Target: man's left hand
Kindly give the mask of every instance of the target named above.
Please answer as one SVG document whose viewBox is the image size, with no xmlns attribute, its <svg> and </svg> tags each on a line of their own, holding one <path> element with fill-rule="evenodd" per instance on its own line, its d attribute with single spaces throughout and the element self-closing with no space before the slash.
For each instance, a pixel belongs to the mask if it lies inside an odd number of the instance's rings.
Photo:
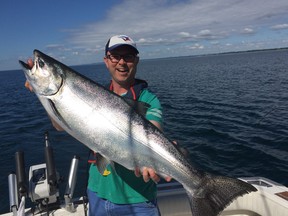
<svg viewBox="0 0 288 216">
<path fill-rule="evenodd" d="M 146 167 L 143 167 L 141 172 L 139 168 L 136 168 L 134 172 L 137 177 L 140 177 L 142 173 L 143 179 L 146 183 L 147 182 L 151 179 L 152 180 L 156 183 L 158 183 L 160 180 L 160 176 L 158 175 L 157 174 L 154 169 Z M 168 182 L 171 181 L 172 178 L 171 177 L 167 177 L 164 179 Z"/>
</svg>

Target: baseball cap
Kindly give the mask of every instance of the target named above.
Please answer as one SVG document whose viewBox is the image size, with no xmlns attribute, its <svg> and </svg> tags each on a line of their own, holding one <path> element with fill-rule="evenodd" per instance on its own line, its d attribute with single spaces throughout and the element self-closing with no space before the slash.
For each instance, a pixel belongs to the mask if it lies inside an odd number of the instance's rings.
<svg viewBox="0 0 288 216">
<path fill-rule="evenodd" d="M 108 41 L 105 47 L 105 54 L 107 54 L 107 52 L 112 50 L 120 46 L 125 45 L 132 47 L 135 51 L 137 55 L 139 52 L 136 46 L 136 44 L 129 36 L 125 35 L 115 35 L 117 36 L 112 36 Z"/>
</svg>

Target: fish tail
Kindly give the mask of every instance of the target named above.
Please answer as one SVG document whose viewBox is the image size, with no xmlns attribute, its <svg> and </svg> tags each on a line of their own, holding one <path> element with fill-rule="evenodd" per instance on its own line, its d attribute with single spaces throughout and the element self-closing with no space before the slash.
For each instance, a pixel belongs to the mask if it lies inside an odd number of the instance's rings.
<svg viewBox="0 0 288 216">
<path fill-rule="evenodd" d="M 257 189 L 250 184 L 240 180 L 227 177 L 219 176 L 210 176 L 206 174 L 198 190 L 194 191 L 193 194 L 189 192 L 189 188 L 186 188 L 191 208 L 192 214 L 194 216 L 216 216 L 223 211 L 225 207 L 229 205 L 232 201 L 238 197 L 249 193 L 253 191 L 257 191 Z"/>
</svg>

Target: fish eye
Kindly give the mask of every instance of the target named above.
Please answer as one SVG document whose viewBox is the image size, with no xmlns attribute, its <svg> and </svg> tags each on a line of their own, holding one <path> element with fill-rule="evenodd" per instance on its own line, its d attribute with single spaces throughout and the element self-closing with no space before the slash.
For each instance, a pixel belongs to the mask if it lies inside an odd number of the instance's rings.
<svg viewBox="0 0 288 216">
<path fill-rule="evenodd" d="M 45 63 L 44 62 L 40 57 L 38 60 L 38 64 L 40 68 L 44 67 Z"/>
</svg>

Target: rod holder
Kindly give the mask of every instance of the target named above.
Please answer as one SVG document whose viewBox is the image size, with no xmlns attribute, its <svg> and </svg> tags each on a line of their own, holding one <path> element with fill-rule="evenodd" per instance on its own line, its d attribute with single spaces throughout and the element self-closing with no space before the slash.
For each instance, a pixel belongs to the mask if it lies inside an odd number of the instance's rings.
<svg viewBox="0 0 288 216">
<path fill-rule="evenodd" d="M 79 157 L 75 156 L 74 156 L 71 162 L 71 164 L 69 174 L 67 186 L 65 192 L 65 194 L 69 195 L 72 199 L 73 196 L 76 183 L 77 179 L 77 173 L 79 161 Z"/>
<path fill-rule="evenodd" d="M 26 196 L 27 192 L 26 180 L 25 171 L 24 153 L 21 151 L 19 151 L 15 153 L 16 168 L 16 172 L 17 186 L 20 197 L 25 196 Z"/>
<path fill-rule="evenodd" d="M 57 187 L 57 177 L 55 165 L 54 158 L 53 148 L 50 145 L 48 136 L 48 132 L 46 132 L 45 135 L 45 151 L 44 149 L 45 155 L 45 159 L 47 171 L 47 176 L 48 182 L 51 187 L 51 192 L 54 193 Z"/>
<path fill-rule="evenodd" d="M 72 200 L 76 183 L 77 179 L 77 173 L 79 161 L 79 157 L 78 157 L 75 155 L 71 162 L 71 163 L 68 180 L 66 188 L 64 197 L 65 201 L 66 210 L 71 212 L 75 211 L 74 206 Z"/>
<path fill-rule="evenodd" d="M 17 188 L 17 181 L 16 174 L 14 173 L 12 173 L 8 175 L 8 182 L 9 194 L 10 212 L 13 212 L 13 215 L 17 215 L 17 211 L 19 204 Z"/>
</svg>

